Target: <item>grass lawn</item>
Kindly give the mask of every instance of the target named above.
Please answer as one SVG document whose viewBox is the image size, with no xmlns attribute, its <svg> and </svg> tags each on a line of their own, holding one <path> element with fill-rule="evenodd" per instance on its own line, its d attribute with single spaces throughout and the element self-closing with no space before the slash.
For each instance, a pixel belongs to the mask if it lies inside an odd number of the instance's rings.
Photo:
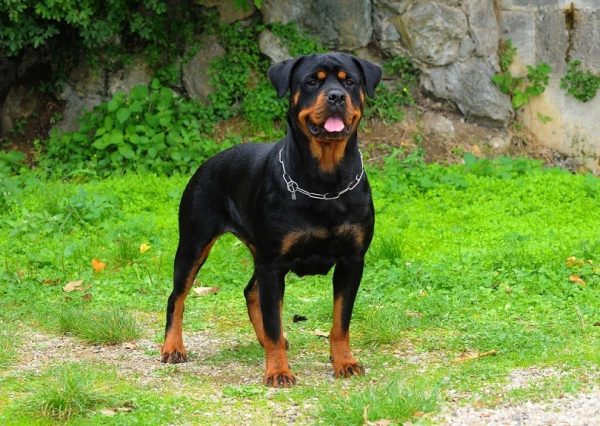
<svg viewBox="0 0 600 426">
<path fill-rule="evenodd" d="M 0 177 L 0 323 L 0 424 L 71 422 L 75 424 L 363 424 L 365 420 L 437 424 L 436 415 L 446 407 L 465 404 L 483 407 L 584 391 L 600 383 L 600 180 L 590 175 L 574 175 L 558 169 L 545 169 L 530 160 L 479 160 L 468 156 L 462 166 L 424 165 L 416 155 L 401 161 L 389 159 L 384 167 L 368 169 L 376 206 L 376 230 L 351 325 L 354 354 L 367 368 L 366 376 L 337 381 L 331 377 L 327 339 L 321 335 L 330 329 L 332 313 L 331 276 L 298 278 L 288 275 L 283 321 L 290 345 L 289 359 L 299 385 L 286 391 L 262 387 L 263 356 L 247 316 L 242 291 L 253 269 L 245 246 L 229 235 L 218 241 L 198 279 L 201 285 L 220 288 L 218 294 L 188 297 L 183 335 L 192 359 L 181 365 L 160 365 L 159 358 L 165 303 L 171 288 L 172 261 L 177 241 L 177 205 L 188 176 L 162 177 L 135 174 L 81 182 L 42 179 L 30 173 Z M 293 315 L 306 316 L 306 321 L 292 322 Z"/>
</svg>

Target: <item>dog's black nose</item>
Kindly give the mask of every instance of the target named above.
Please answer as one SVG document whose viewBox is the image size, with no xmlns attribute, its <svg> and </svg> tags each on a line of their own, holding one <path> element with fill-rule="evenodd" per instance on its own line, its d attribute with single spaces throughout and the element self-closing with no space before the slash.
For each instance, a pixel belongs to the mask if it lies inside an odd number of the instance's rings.
<svg viewBox="0 0 600 426">
<path fill-rule="evenodd" d="M 327 97 L 328 95 L 328 102 L 333 105 L 340 105 L 344 103 L 345 103 L 345 97 L 344 93 L 340 90 L 336 89 L 333 89 L 328 92 Z"/>
</svg>

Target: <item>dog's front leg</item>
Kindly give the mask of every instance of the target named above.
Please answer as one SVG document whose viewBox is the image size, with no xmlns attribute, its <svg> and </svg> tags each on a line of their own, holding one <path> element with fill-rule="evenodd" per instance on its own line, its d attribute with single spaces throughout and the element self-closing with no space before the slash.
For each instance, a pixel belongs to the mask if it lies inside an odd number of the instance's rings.
<svg viewBox="0 0 600 426">
<path fill-rule="evenodd" d="M 364 368 L 358 364 L 352 355 L 349 343 L 349 327 L 354 303 L 361 279 L 364 265 L 364 259 L 362 256 L 344 259 L 339 261 L 336 265 L 333 277 L 334 295 L 333 322 L 330 334 L 330 340 L 331 356 L 335 377 L 349 377 L 353 375 L 359 375 L 364 373 Z"/>
<path fill-rule="evenodd" d="M 289 367 L 286 351 L 286 345 L 284 337 L 281 316 L 285 284 L 285 272 L 276 270 L 268 265 L 257 265 L 255 270 L 258 288 L 264 333 L 264 346 L 266 358 L 266 369 L 263 382 L 268 386 L 279 387 L 289 387 L 297 382 Z"/>
</svg>

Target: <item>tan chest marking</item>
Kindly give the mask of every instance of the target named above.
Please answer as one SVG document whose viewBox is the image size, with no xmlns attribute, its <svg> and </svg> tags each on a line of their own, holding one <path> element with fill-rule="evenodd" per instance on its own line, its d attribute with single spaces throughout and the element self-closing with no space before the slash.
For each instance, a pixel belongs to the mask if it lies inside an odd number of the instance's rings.
<svg viewBox="0 0 600 426">
<path fill-rule="evenodd" d="M 285 254 L 289 253 L 293 246 L 299 243 L 304 242 L 312 238 L 321 239 L 326 239 L 330 235 L 326 228 L 311 228 L 310 229 L 293 231 L 285 235 L 282 241 L 281 246 L 281 253 L 285 255 Z"/>
<path fill-rule="evenodd" d="M 333 229 L 336 235 L 347 236 L 353 240 L 356 247 L 362 247 L 364 243 L 365 232 L 362 226 L 354 224 L 342 224 Z"/>
</svg>

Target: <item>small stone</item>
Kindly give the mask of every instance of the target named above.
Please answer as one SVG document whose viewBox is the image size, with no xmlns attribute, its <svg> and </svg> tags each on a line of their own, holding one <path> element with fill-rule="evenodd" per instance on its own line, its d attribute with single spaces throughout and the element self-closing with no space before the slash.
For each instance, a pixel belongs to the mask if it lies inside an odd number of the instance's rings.
<svg viewBox="0 0 600 426">
<path fill-rule="evenodd" d="M 510 146 L 511 142 L 510 138 L 508 137 L 494 136 L 488 142 L 490 147 L 499 152 L 503 152 L 507 151 Z"/>
<path fill-rule="evenodd" d="M 424 133 L 428 135 L 440 136 L 449 139 L 453 139 L 455 136 L 455 129 L 453 123 L 449 119 L 438 113 L 427 111 L 429 112 L 424 113 L 421 120 L 421 125 L 422 123 Z"/>
</svg>

